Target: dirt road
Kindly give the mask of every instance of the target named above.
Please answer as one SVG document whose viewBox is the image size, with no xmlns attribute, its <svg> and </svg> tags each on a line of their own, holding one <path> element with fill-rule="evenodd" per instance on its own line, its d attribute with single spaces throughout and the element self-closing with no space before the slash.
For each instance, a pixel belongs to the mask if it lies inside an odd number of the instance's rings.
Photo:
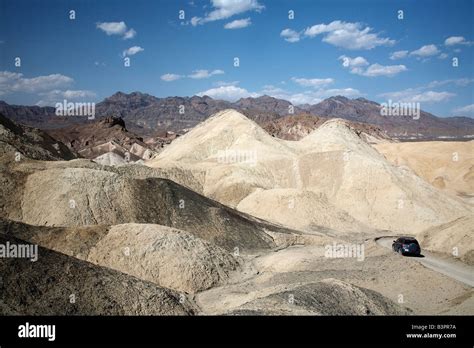
<svg viewBox="0 0 474 348">
<path fill-rule="evenodd" d="M 466 284 L 474 288 L 474 267 L 469 266 L 457 261 L 439 257 L 429 252 L 422 249 L 422 257 L 409 257 L 412 259 L 420 263 L 429 268 Z M 389 236 L 387 237 L 381 237 L 376 239 L 377 244 L 390 249 L 393 241 L 397 237 Z"/>
</svg>

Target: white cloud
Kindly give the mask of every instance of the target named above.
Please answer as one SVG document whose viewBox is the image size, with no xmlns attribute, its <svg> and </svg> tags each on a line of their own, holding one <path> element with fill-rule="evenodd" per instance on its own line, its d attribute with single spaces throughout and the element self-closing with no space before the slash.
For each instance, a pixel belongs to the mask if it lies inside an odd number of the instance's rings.
<svg viewBox="0 0 474 348">
<path fill-rule="evenodd" d="M 410 51 L 410 55 L 415 56 L 422 57 L 422 58 L 438 55 L 440 52 L 436 45 L 432 44 L 423 46 L 420 48 L 411 52 Z"/>
<path fill-rule="evenodd" d="M 300 34 L 297 32 L 291 29 L 287 29 L 289 28 L 282 30 L 282 32 L 280 34 L 281 37 L 285 39 L 284 40 L 291 43 L 298 42 L 300 39 Z"/>
<path fill-rule="evenodd" d="M 405 50 L 402 50 L 400 51 L 393 52 L 390 56 L 390 59 L 393 60 L 401 59 L 407 57 L 409 51 Z"/>
<path fill-rule="evenodd" d="M 213 70 L 211 71 L 203 69 L 197 69 L 199 70 L 194 70 L 191 74 L 187 75 L 176 74 L 172 73 L 167 73 L 163 75 L 160 77 L 163 81 L 167 81 L 168 82 L 177 80 L 185 77 L 193 79 L 203 79 L 210 78 L 211 76 L 224 74 L 224 71 L 219 69 Z"/>
<path fill-rule="evenodd" d="M 343 55 L 338 58 L 338 59 L 342 61 L 343 68 L 344 67 L 349 68 L 351 69 L 351 73 L 357 74 L 361 74 L 365 71 L 362 67 L 369 65 L 369 62 L 364 58 L 360 56 L 353 58 Z"/>
<path fill-rule="evenodd" d="M 302 78 L 298 78 L 292 77 L 291 80 L 296 83 L 302 86 L 307 87 L 321 87 L 330 84 L 334 83 L 334 79 L 330 78 L 320 79 L 313 78 L 313 79 Z"/>
<path fill-rule="evenodd" d="M 198 93 L 197 95 L 202 97 L 202 96 L 206 95 L 215 99 L 227 100 L 228 101 L 235 101 L 241 98 L 252 97 L 258 97 L 259 94 L 250 92 L 243 88 L 238 87 L 234 86 L 219 86 L 221 87 L 212 88 L 208 90 Z"/>
<path fill-rule="evenodd" d="M 162 80 L 168 82 L 174 81 L 182 78 L 183 76 L 181 75 L 168 73 L 166 74 L 165 74 L 160 77 L 161 79 Z"/>
<path fill-rule="evenodd" d="M 460 87 L 464 87 L 468 85 L 473 82 L 474 82 L 474 79 L 470 78 L 460 78 L 458 79 L 450 79 L 439 81 L 436 80 L 431 82 L 427 85 L 427 88 L 433 88 L 445 85 L 453 84 Z"/>
<path fill-rule="evenodd" d="M 391 92 L 381 94 L 379 95 L 399 102 L 417 102 L 434 103 L 448 101 L 457 94 L 446 91 L 433 91 L 434 88 L 452 85 L 459 87 L 465 87 L 474 82 L 474 79 L 470 78 L 459 78 L 457 79 L 449 79 L 438 81 L 436 80 L 431 82 L 426 85 L 415 88 L 411 88 L 399 91 Z"/>
<path fill-rule="evenodd" d="M 446 46 L 461 45 L 472 45 L 473 43 L 469 41 L 467 41 L 464 37 L 460 36 L 453 36 L 448 38 L 447 38 L 444 43 Z"/>
<path fill-rule="evenodd" d="M 96 23 L 96 27 L 104 32 L 109 36 L 113 35 L 122 36 L 123 39 L 130 39 L 136 36 L 136 31 L 132 28 L 128 29 L 126 24 L 122 21 L 120 22 L 100 22 Z"/>
<path fill-rule="evenodd" d="M 247 27 L 251 25 L 251 20 L 250 18 L 247 18 L 243 19 L 235 20 L 224 25 L 224 28 L 227 29 L 238 29 Z"/>
<path fill-rule="evenodd" d="M 30 78 L 26 78 L 20 73 L 6 71 L 2 71 L 0 74 L 0 95 L 18 92 L 19 93 L 29 93 L 36 94 L 42 99 L 36 104 L 41 106 L 52 105 L 58 101 L 67 100 L 76 100 L 90 98 L 88 99 L 95 98 L 96 94 L 92 91 L 86 90 L 79 90 L 63 89 L 73 84 L 74 80 L 70 77 L 60 74 L 54 74 L 43 76 L 39 76 Z"/>
<path fill-rule="evenodd" d="M 363 76 L 371 77 L 384 76 L 392 77 L 399 73 L 407 70 L 406 65 L 394 65 L 384 66 L 377 63 L 371 65 L 365 68 L 369 63 L 365 58 L 361 57 L 351 58 L 344 55 L 337 59 L 342 60 L 342 64 L 345 68 L 349 68 L 351 73 Z"/>
<path fill-rule="evenodd" d="M 0 71 L 0 95 L 15 92 L 20 92 L 35 93 L 65 87 L 70 85 L 75 81 L 71 78 L 61 74 L 54 74 L 43 76 L 39 76 L 31 78 L 25 78 L 22 73 L 18 73 L 6 71 Z"/>
<path fill-rule="evenodd" d="M 47 92 L 43 93 L 39 93 L 40 96 L 45 96 L 57 98 L 75 99 L 88 98 L 92 98 L 96 97 L 96 95 L 93 91 L 85 90 L 54 90 Z"/>
<path fill-rule="evenodd" d="M 123 51 L 122 54 L 123 57 L 130 56 L 134 55 L 140 52 L 144 51 L 144 49 L 142 47 L 138 46 L 133 46 Z"/>
<path fill-rule="evenodd" d="M 365 49 L 368 50 L 380 46 L 392 46 L 396 41 L 388 38 L 380 37 L 378 33 L 373 33 L 371 28 L 360 23 L 353 23 L 337 20 L 327 24 L 319 24 L 309 27 L 304 30 L 304 36 L 312 38 L 318 35 L 323 35 L 322 41 L 333 45 L 351 50 Z"/>
<path fill-rule="evenodd" d="M 453 110 L 453 112 L 455 115 L 459 115 L 464 116 L 474 117 L 474 104 L 470 104 L 463 107 L 460 107 Z"/>
<path fill-rule="evenodd" d="M 106 33 L 108 35 L 121 35 L 125 33 L 127 29 L 126 23 L 122 21 L 120 22 L 100 22 L 96 24 L 98 29 L 100 29 Z"/>
<path fill-rule="evenodd" d="M 448 58 L 448 54 L 443 52 L 444 53 L 442 53 L 438 56 L 439 57 L 437 58 L 442 60 Z"/>
<path fill-rule="evenodd" d="M 53 106 L 58 102 L 62 102 L 64 99 L 69 101 L 74 100 L 80 100 L 84 101 L 86 99 L 92 99 L 96 97 L 96 95 L 93 91 L 85 90 L 54 90 L 46 92 L 39 93 L 42 99 L 37 102 L 36 105 L 41 106 Z"/>
<path fill-rule="evenodd" d="M 361 75 L 369 77 L 386 76 L 390 77 L 394 76 L 399 73 L 407 70 L 406 66 L 404 65 L 396 65 L 384 66 L 376 63 L 371 65 L 366 69 L 366 70 L 359 74 Z"/>
<path fill-rule="evenodd" d="M 192 74 L 188 75 L 189 78 L 196 79 L 201 79 L 208 78 L 214 75 L 223 74 L 224 74 L 224 71 L 220 70 L 214 70 L 210 72 L 208 70 L 204 70 L 200 69 L 202 70 L 194 70 Z"/>
<path fill-rule="evenodd" d="M 265 8 L 264 6 L 260 4 L 257 0 L 211 0 L 211 4 L 214 9 L 203 17 L 194 17 L 191 19 L 191 23 L 194 27 L 199 24 L 203 24 L 209 22 L 226 19 L 238 14 L 241 14 L 250 11 L 254 11 L 259 12 Z"/>
<path fill-rule="evenodd" d="M 194 26 L 198 25 L 201 19 L 200 17 L 192 17 L 190 23 L 191 21 L 191 25 Z"/>
<path fill-rule="evenodd" d="M 123 38 L 123 39 L 127 40 L 125 39 L 130 39 L 135 37 L 136 36 L 136 32 L 132 27 L 131 29 L 125 32 Z"/>
<path fill-rule="evenodd" d="M 398 102 L 415 102 L 434 103 L 443 102 L 448 100 L 455 96 L 456 94 L 444 91 L 439 92 L 428 90 L 430 91 L 421 91 L 419 88 L 414 89 L 410 88 L 405 90 L 394 92 L 384 93 L 379 96 L 388 98 Z"/>
<path fill-rule="evenodd" d="M 342 95 L 348 97 L 353 97 L 362 95 L 360 91 L 356 89 L 350 88 L 321 89 L 307 91 L 300 93 L 292 93 L 283 89 L 270 85 L 266 85 L 260 93 L 268 95 L 273 97 L 290 101 L 293 105 L 310 104 L 314 104 L 318 103 L 324 99 L 333 96 L 338 95 Z"/>
</svg>

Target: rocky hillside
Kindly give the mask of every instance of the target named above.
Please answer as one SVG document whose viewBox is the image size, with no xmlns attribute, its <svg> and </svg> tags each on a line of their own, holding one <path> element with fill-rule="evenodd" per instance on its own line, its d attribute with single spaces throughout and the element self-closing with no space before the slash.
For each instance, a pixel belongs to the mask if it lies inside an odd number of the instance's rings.
<svg viewBox="0 0 474 348">
<path fill-rule="evenodd" d="M 133 161 L 150 159 L 155 153 L 152 147 L 144 142 L 143 138 L 131 132 L 126 128 L 125 121 L 119 117 L 105 117 L 100 120 L 85 124 L 47 130 L 48 134 L 55 138 L 60 140 L 72 150 L 76 152 L 85 158 L 91 159 L 95 159 L 99 157 L 99 162 L 105 158 L 110 158 L 112 153 L 122 159 L 123 163 L 127 162 L 126 158 L 128 155 L 128 161 L 133 162 Z"/>
<path fill-rule="evenodd" d="M 351 99 L 341 96 L 337 96 L 326 99 L 315 105 L 309 106 L 308 111 L 312 114 L 327 117 L 334 117 L 346 119 L 352 121 L 370 124 L 380 128 L 392 137 L 402 139 L 429 139 L 436 138 L 440 136 L 457 137 L 461 137 L 467 135 L 474 136 L 474 119 L 463 117 L 440 118 L 421 110 L 419 120 L 412 117 L 388 116 L 382 116 L 380 112 L 381 105 L 363 98 Z"/>
<path fill-rule="evenodd" d="M 19 161 L 18 154 L 32 159 L 43 160 L 69 160 L 77 157 L 74 151 L 70 149 L 57 139 L 52 137 L 42 130 L 18 124 L 0 114 L 0 155 L 4 154 L 8 155 L 12 158 L 16 157 Z"/>
</svg>

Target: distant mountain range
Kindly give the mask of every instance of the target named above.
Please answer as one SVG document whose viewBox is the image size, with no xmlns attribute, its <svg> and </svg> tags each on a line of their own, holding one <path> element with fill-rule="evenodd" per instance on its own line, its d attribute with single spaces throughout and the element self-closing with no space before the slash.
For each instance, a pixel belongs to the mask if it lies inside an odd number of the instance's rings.
<svg viewBox="0 0 474 348">
<path fill-rule="evenodd" d="M 127 128 L 140 135 L 152 135 L 165 131 L 183 132 L 193 127 L 218 111 L 231 108 L 237 110 L 256 122 L 263 124 L 285 117 L 306 114 L 326 118 L 341 118 L 356 122 L 374 125 L 392 137 L 402 139 L 463 138 L 474 136 L 474 119 L 463 117 L 440 118 L 421 110 L 419 118 L 395 116 L 381 116 L 381 105 L 363 98 L 351 99 L 341 96 L 331 97 L 313 105 L 294 106 L 288 101 L 267 96 L 252 98 L 243 98 L 233 103 L 204 96 L 158 98 L 144 93 L 136 92 L 128 94 L 117 92 L 96 105 L 96 118 L 111 116 L 120 117 L 127 123 Z M 44 129 L 61 128 L 72 124 L 89 122 L 86 117 L 56 117 L 53 107 L 24 106 L 12 105 L 0 101 L 0 113 L 19 123 Z"/>
</svg>

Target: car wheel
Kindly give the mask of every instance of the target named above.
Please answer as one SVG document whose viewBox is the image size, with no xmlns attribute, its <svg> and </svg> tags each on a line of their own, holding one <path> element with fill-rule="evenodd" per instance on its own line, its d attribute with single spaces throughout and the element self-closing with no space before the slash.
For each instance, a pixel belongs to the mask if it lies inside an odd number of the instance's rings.
<svg viewBox="0 0 474 348">
<path fill-rule="evenodd" d="M 401 248 L 399 250 L 398 248 L 398 253 L 403 256 L 403 252 Z"/>
</svg>

